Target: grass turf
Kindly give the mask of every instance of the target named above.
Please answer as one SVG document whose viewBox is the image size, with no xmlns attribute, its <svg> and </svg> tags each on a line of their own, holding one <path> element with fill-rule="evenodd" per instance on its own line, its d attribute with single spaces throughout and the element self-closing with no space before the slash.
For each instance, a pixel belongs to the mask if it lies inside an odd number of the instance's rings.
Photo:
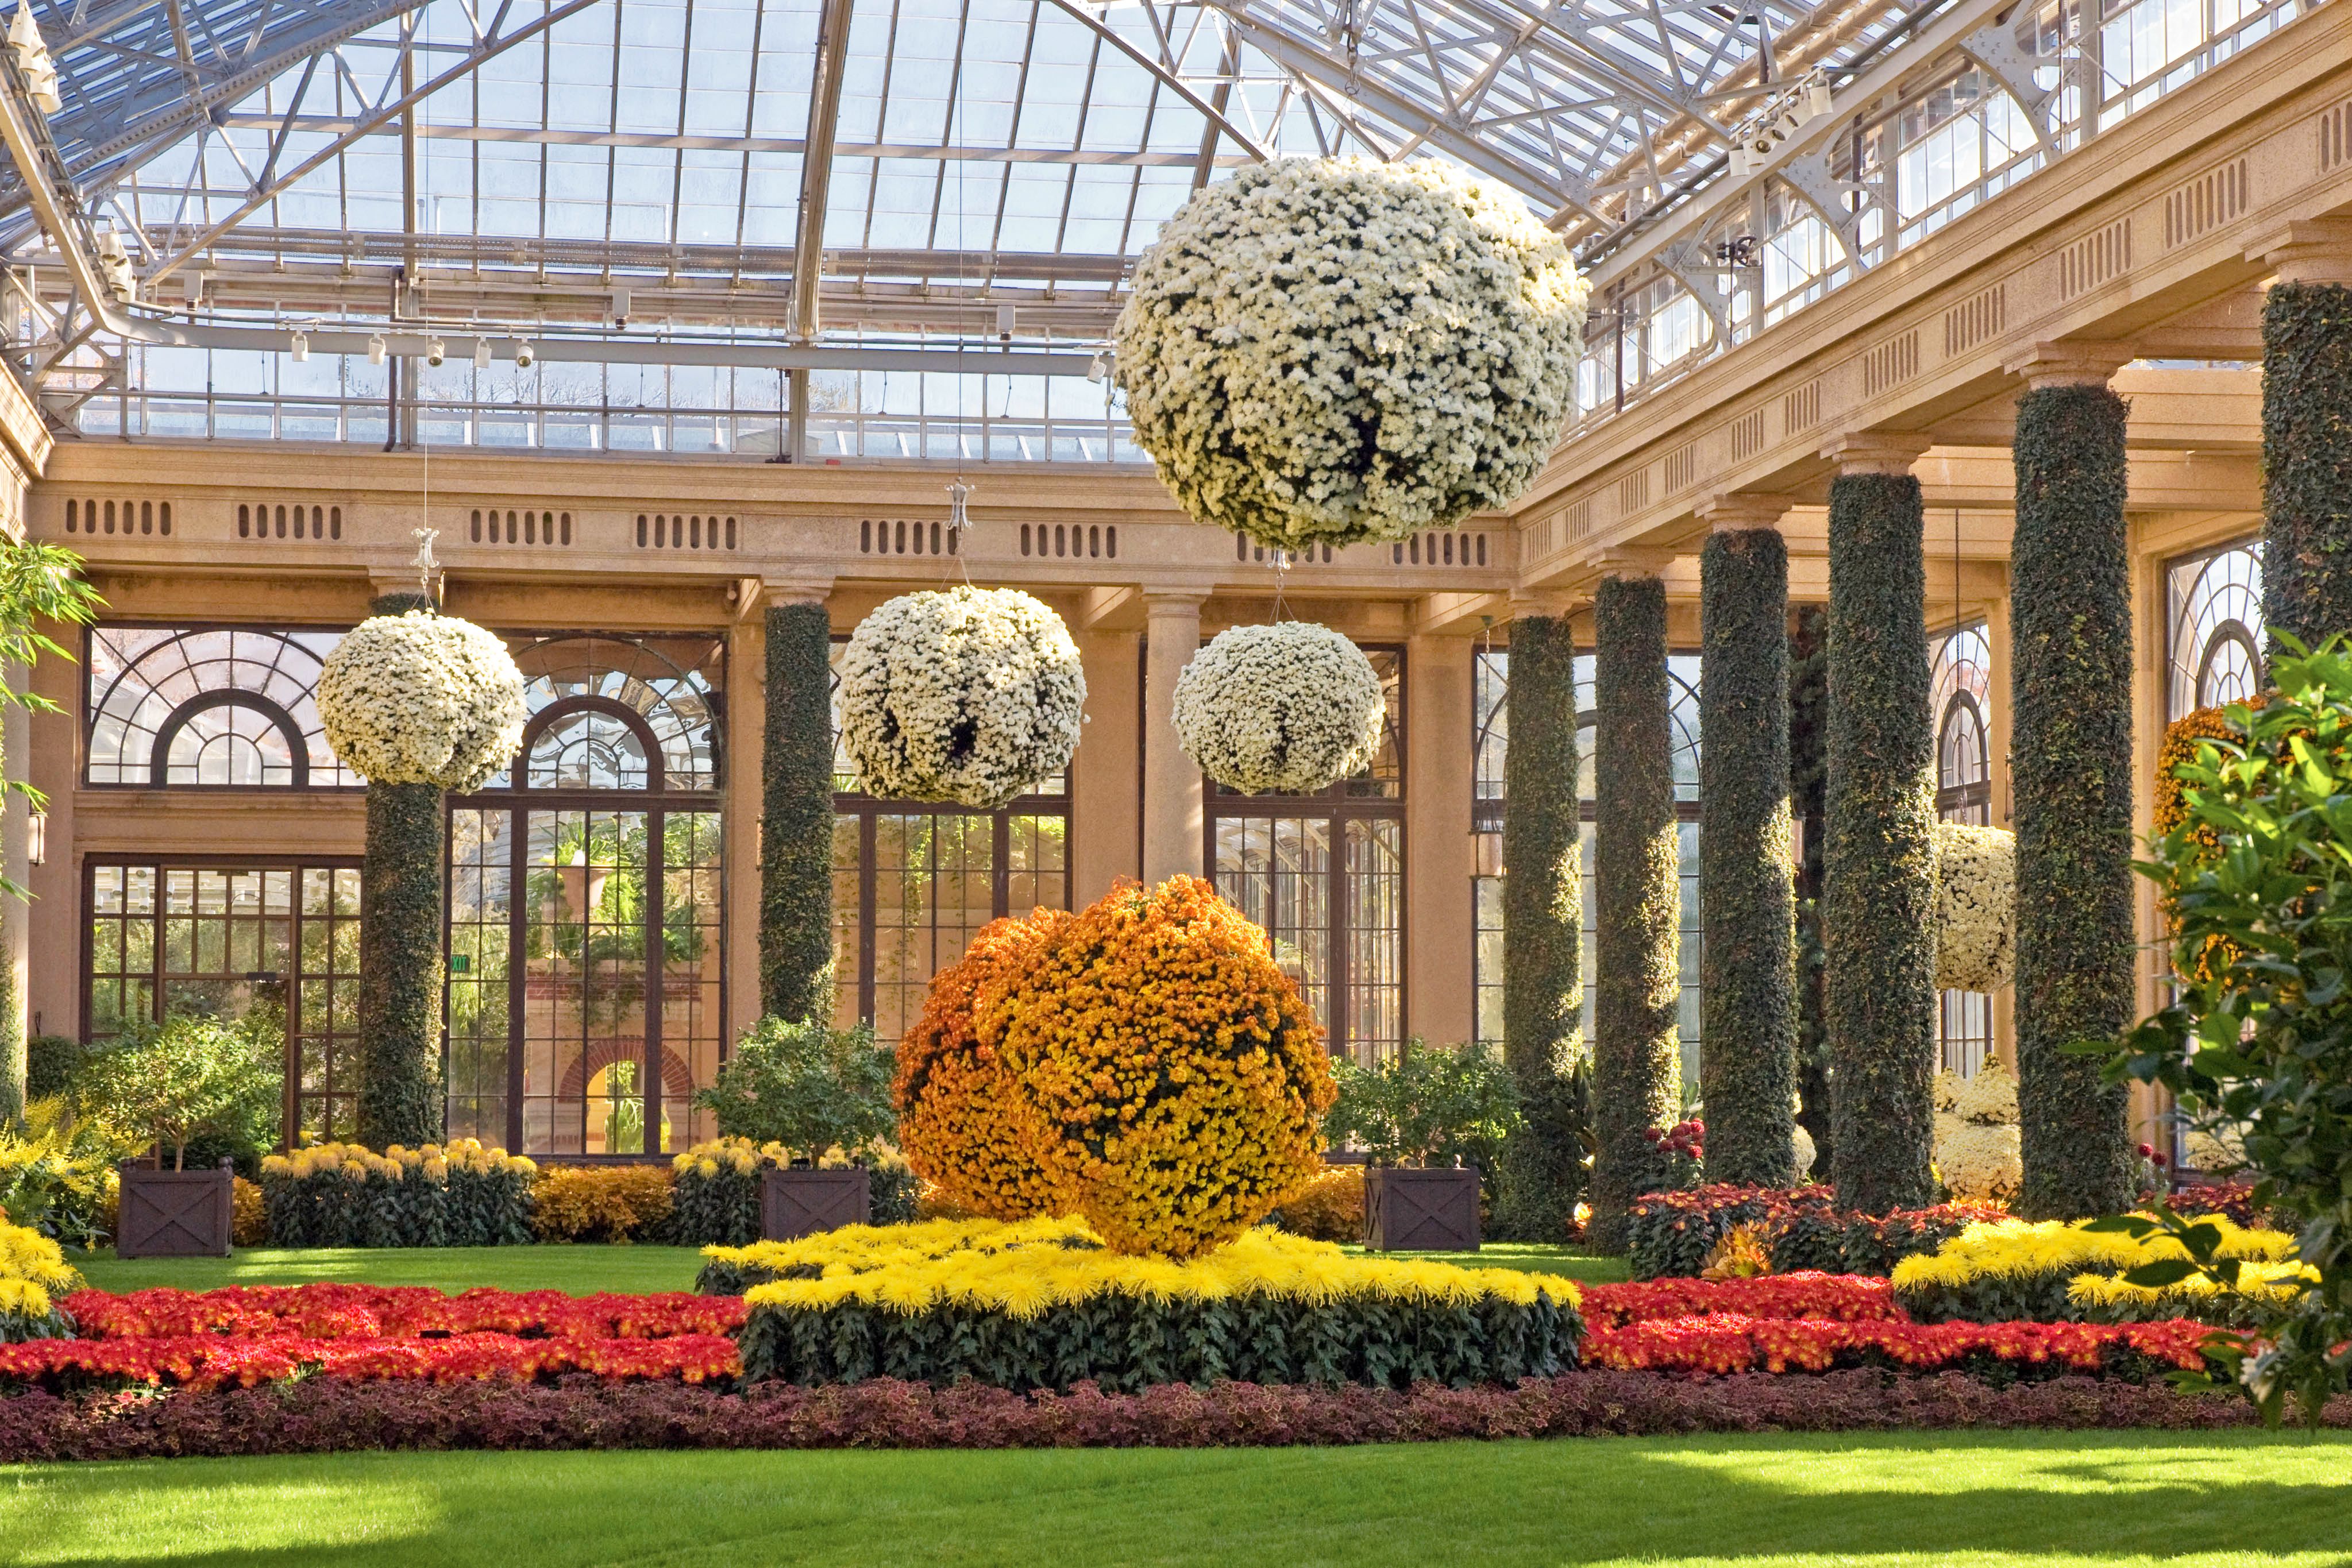
<svg viewBox="0 0 2352 1568">
<path fill-rule="evenodd" d="M 0 1468 L 0 1563 L 57 1565 L 142 1563 L 209 1568 L 226 1564 L 536 1568 L 593 1564 L 786 1563 L 1333 1565 L 1726 1563 L 1755 1568 L 1907 1563 L 2013 1568 L 2175 1564 L 2318 1568 L 2347 1562 L 2344 1521 L 2352 1503 L 2352 1439 L 2261 1434 L 2006 1433 L 1643 1439 L 1279 1450 L 971 1452 L 399 1454 Z"/>
<path fill-rule="evenodd" d="M 702 1261 L 698 1249 L 653 1246 L 539 1245 L 511 1248 L 357 1249 L 246 1249 L 227 1259 L 147 1259 L 121 1260 L 106 1250 L 73 1260 L 92 1287 L 118 1292 L 164 1285 L 200 1291 L 232 1284 L 293 1283 L 325 1281 L 432 1286 L 453 1291 L 478 1285 L 514 1290 L 551 1289 L 578 1296 L 606 1291 L 635 1293 L 690 1290 Z M 1475 1267 L 1516 1269 L 1591 1281 L 1624 1279 L 1622 1260 L 1591 1258 L 1565 1248 L 1502 1243 L 1472 1254 L 1401 1254 Z"/>
</svg>

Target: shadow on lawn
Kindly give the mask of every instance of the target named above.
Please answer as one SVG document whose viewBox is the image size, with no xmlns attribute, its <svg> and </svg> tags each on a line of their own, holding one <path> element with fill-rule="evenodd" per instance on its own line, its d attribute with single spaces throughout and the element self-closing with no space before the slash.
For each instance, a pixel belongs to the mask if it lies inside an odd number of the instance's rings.
<svg viewBox="0 0 2352 1568">
<path fill-rule="evenodd" d="M 1285 1450 L 352 1455 L 289 1459 L 173 1461 L 0 1470 L 0 1560 L 59 1565 L 137 1560 L 190 1565 L 337 1563 L 338 1568 L 481 1563 L 509 1568 L 596 1563 L 831 1562 L 1350 1564 L 1852 1562 L 2033 1563 L 2224 1561 L 2352 1568 L 2345 1522 L 2352 1493 L 2352 1442 L 2244 1435 L 2149 1434 L 1909 1434 L 1828 1437 L 1661 1439 Z"/>
</svg>

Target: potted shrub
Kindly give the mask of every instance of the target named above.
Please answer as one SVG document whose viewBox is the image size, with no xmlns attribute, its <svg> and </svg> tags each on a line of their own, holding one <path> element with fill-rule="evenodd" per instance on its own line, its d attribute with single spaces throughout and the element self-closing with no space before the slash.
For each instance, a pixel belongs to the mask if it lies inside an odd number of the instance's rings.
<svg viewBox="0 0 2352 1568">
<path fill-rule="evenodd" d="M 280 1065 L 257 1047 L 253 1033 L 215 1019 L 175 1014 L 150 1036 L 127 1041 L 92 1055 L 79 1075 L 75 1096 L 83 1113 L 129 1139 L 154 1147 L 152 1164 L 127 1163 L 122 1168 L 116 1240 L 118 1256 L 226 1256 L 230 1253 L 233 1225 L 233 1159 L 205 1169 L 190 1166 L 188 1154 L 193 1145 L 234 1137 L 254 1125 L 257 1107 L 277 1102 Z"/>
<path fill-rule="evenodd" d="M 1363 1204 L 1363 1240 L 1376 1250 L 1475 1250 L 1481 1241 L 1481 1178 L 1520 1117 L 1512 1082 L 1497 1053 L 1485 1046 L 1433 1048 L 1414 1038 L 1395 1057 L 1368 1068 L 1335 1062 L 1339 1096 L 1325 1123 L 1326 1135 L 1335 1145 L 1344 1141 L 1361 1153 L 1367 1164 Z"/>
<path fill-rule="evenodd" d="M 719 1134 L 782 1146 L 791 1163 L 767 1168 L 761 1176 L 761 1236 L 779 1241 L 869 1220 L 872 1210 L 871 1166 L 896 1121 L 890 1092 L 895 1054 L 865 1024 L 847 1030 L 768 1017 L 745 1033 L 710 1087 L 696 1095 L 695 1105 L 712 1111 Z"/>
</svg>

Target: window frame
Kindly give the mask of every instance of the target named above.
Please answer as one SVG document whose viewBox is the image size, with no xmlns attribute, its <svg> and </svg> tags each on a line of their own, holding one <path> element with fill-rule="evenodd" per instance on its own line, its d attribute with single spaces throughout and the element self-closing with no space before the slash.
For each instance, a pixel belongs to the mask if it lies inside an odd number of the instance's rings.
<svg viewBox="0 0 2352 1568">
<path fill-rule="evenodd" d="M 355 796 L 365 792 L 364 779 L 347 784 L 313 782 L 308 746 L 290 711 L 261 692 L 234 686 L 215 688 L 177 705 L 156 731 L 144 777 L 132 780 L 97 781 L 91 779 L 92 746 L 100 708 L 92 685 L 95 639 L 107 631 L 166 632 L 179 637 L 223 631 L 260 636 L 313 633 L 348 634 L 352 626 L 341 622 L 255 622 L 109 617 L 82 628 L 78 721 L 80 753 L 73 771 L 76 789 L 226 793 L 268 796 L 289 793 Z M 168 770 L 170 740 L 199 712 L 227 706 L 244 706 L 268 718 L 299 743 L 291 748 L 293 779 L 285 784 L 236 784 L 173 783 L 156 776 Z"/>
</svg>

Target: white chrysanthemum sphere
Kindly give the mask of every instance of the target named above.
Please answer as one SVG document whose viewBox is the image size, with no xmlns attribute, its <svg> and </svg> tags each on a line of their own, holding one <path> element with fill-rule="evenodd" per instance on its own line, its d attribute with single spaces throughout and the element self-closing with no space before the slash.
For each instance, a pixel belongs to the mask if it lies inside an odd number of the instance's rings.
<svg viewBox="0 0 2352 1568">
<path fill-rule="evenodd" d="M 2015 836 L 2006 830 L 1939 821 L 1936 826 L 1937 888 L 1936 985 L 1937 988 L 1986 992 L 2010 983 L 2014 963 Z"/>
<path fill-rule="evenodd" d="M 1811 1134 L 1801 1124 L 1792 1127 L 1792 1144 L 1793 1167 L 1797 1176 L 1802 1177 L 1811 1172 L 1818 1159 L 1818 1149 Z"/>
<path fill-rule="evenodd" d="M 1349 639 L 1320 624 L 1286 622 L 1228 629 L 1213 639 L 1184 667 L 1173 690 L 1173 723 L 1181 747 L 1212 779 L 1245 794 L 1307 794 L 1360 771 L 1374 758 L 1381 742 L 1386 699 L 1379 678 L 1364 653 Z"/>
<path fill-rule="evenodd" d="M 2015 1124 L 1980 1124 L 1948 1113 L 1936 1115 L 1934 1125 L 1934 1160 L 1937 1173 L 1957 1198 L 2004 1204 L 2015 1198 L 2022 1186 L 2021 1128 Z"/>
<path fill-rule="evenodd" d="M 1437 162 L 1287 159 L 1253 166 L 1193 194 L 1140 257 L 1117 329 L 1116 382 L 1125 392 L 1134 434 L 1179 503 L 1197 520 L 1283 548 L 1398 538 L 1516 501 L 1549 458 L 1570 409 L 1588 291 L 1559 238 L 1535 220 L 1516 194 Z"/>
<path fill-rule="evenodd" d="M 470 622 L 422 610 L 367 619 L 343 637 L 324 662 L 315 695 L 329 744 L 340 759 L 372 782 L 431 784 L 460 791 L 477 788 L 514 758 L 528 716 L 521 675 L 501 639 Z"/>
<path fill-rule="evenodd" d="M 877 608 L 856 630 L 844 654 L 838 695 L 841 739 L 869 792 L 881 798 L 946 801 L 991 810 L 1003 806 L 1066 767 L 1079 739 L 1087 689 L 1078 652 L 1059 615 L 1024 591 L 965 587 L 899 596 Z"/>
</svg>

